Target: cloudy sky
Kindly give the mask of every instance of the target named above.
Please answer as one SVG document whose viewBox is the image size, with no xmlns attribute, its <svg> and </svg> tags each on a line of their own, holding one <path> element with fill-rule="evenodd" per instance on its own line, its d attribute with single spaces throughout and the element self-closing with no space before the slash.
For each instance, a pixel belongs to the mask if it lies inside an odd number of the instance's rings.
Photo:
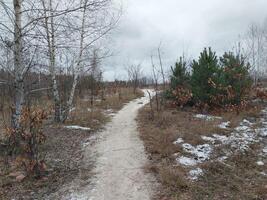
<svg viewBox="0 0 267 200">
<path fill-rule="evenodd" d="M 225 51 L 230 50 L 238 39 L 239 35 L 243 35 L 252 23 L 262 24 L 265 20 L 267 16 L 267 0 L 121 0 L 123 3 L 123 13 L 119 25 L 112 35 L 112 40 L 111 44 L 114 55 L 104 63 L 105 73 L 105 78 L 111 80 L 115 78 L 126 78 L 126 74 L 124 69 L 126 65 L 142 63 L 144 73 L 149 74 L 151 69 L 150 56 L 156 54 L 156 50 L 160 43 L 163 54 L 164 67 L 168 70 L 169 68 L 184 51 L 189 58 L 195 58 L 204 47 L 210 46 L 220 54 Z"/>
</svg>

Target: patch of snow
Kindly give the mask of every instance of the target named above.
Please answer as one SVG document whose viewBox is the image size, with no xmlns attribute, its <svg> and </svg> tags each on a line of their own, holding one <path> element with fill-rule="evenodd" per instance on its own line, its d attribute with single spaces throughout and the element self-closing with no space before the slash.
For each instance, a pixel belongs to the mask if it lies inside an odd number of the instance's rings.
<svg viewBox="0 0 267 200">
<path fill-rule="evenodd" d="M 262 166 L 264 165 L 264 162 L 261 161 L 257 161 L 257 165 Z"/>
<path fill-rule="evenodd" d="M 192 180 L 197 180 L 199 176 L 203 174 L 203 170 L 200 168 L 195 168 L 197 169 L 190 170 L 189 173 L 189 178 Z"/>
<path fill-rule="evenodd" d="M 228 139 L 228 137 L 223 135 L 213 134 L 213 137 L 217 140 L 222 141 L 220 142 L 225 143 Z"/>
<path fill-rule="evenodd" d="M 87 111 L 90 112 L 93 110 L 90 108 L 88 108 Z"/>
<path fill-rule="evenodd" d="M 73 107 L 68 111 L 71 112 L 72 112 L 76 110 L 76 109 L 77 108 Z"/>
<path fill-rule="evenodd" d="M 251 122 L 246 119 L 244 119 L 241 123 L 240 125 L 246 125 L 250 126 L 254 124 L 254 123 Z"/>
<path fill-rule="evenodd" d="M 206 141 L 209 141 L 213 143 L 216 141 L 218 141 L 225 145 L 231 145 L 232 148 L 240 150 L 246 150 L 251 143 L 257 142 L 259 141 L 256 136 L 257 136 L 252 130 L 250 127 L 243 125 L 241 125 L 236 128 L 235 127 L 235 131 L 231 133 L 228 137 L 223 135 L 213 134 L 213 137 L 209 137 L 203 136 L 202 139 Z"/>
<path fill-rule="evenodd" d="M 267 154 L 267 145 L 266 147 L 264 147 L 263 151 L 262 149 L 263 153 Z"/>
<path fill-rule="evenodd" d="M 223 122 L 217 126 L 220 128 L 223 129 L 227 129 L 230 125 L 230 121 L 226 121 L 228 122 Z"/>
<path fill-rule="evenodd" d="M 217 160 L 221 162 L 223 162 L 229 157 L 225 156 L 222 156 L 217 159 Z"/>
<path fill-rule="evenodd" d="M 175 144 L 180 144 L 184 142 L 185 141 L 181 138 L 178 138 L 177 140 L 172 143 Z"/>
<path fill-rule="evenodd" d="M 73 126 L 65 126 L 65 128 L 69 129 L 80 130 L 84 130 L 88 131 L 92 129 L 88 127 L 83 127 L 75 125 L 71 125 Z"/>
<path fill-rule="evenodd" d="M 109 113 L 114 112 L 113 109 L 108 109 L 105 111 Z"/>
<path fill-rule="evenodd" d="M 99 120 L 95 119 L 94 119 L 91 121 L 97 124 L 101 123 L 100 122 Z"/>
<path fill-rule="evenodd" d="M 243 131 L 247 131 L 251 130 L 250 127 L 249 127 L 245 125 L 241 125 L 237 127 L 236 126 L 235 131 L 240 131 L 238 132 Z"/>
<path fill-rule="evenodd" d="M 267 137 L 267 127 L 263 128 L 261 128 L 255 129 L 255 131 L 259 136 L 263 137 Z"/>
<path fill-rule="evenodd" d="M 196 113 L 195 118 L 203 119 L 207 121 L 212 121 L 216 119 L 222 119 L 222 117 L 207 115 L 201 114 L 197 114 Z"/>
<path fill-rule="evenodd" d="M 198 145 L 195 147 L 190 144 L 186 143 L 182 145 L 184 150 L 185 151 L 193 155 L 194 157 L 195 155 L 195 160 L 200 163 L 206 160 L 208 160 L 212 151 L 212 147 L 208 144 Z"/>
<path fill-rule="evenodd" d="M 202 136 L 201 137 L 204 141 L 208 141 L 214 143 L 215 143 L 216 139 L 214 137 Z"/>
<path fill-rule="evenodd" d="M 183 156 L 179 157 L 176 159 L 180 164 L 187 166 L 194 166 L 198 163 L 197 162 L 195 159 Z"/>
</svg>

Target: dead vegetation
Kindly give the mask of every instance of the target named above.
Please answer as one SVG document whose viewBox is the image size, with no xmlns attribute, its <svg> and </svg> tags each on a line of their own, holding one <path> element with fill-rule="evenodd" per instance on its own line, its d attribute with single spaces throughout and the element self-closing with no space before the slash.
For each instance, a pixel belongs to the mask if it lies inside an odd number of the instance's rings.
<svg viewBox="0 0 267 200">
<path fill-rule="evenodd" d="M 135 95 L 132 88 L 120 87 L 119 90 L 107 92 L 103 101 L 100 97 L 95 99 L 92 106 L 90 101 L 85 98 L 79 98 L 74 105 L 76 105 L 66 123 L 70 125 L 77 125 L 92 128 L 88 131 L 67 129 L 61 124 L 55 124 L 51 123 L 54 117 L 50 116 L 45 122 L 43 132 L 47 141 L 41 146 L 37 154 L 45 160 L 45 168 L 46 168 L 41 177 L 31 177 L 12 162 L 9 168 L 6 169 L 4 162 L 6 157 L 0 156 L 0 199 L 10 199 L 14 198 L 19 199 L 45 199 L 47 195 L 56 191 L 64 184 L 69 182 L 83 170 L 90 172 L 90 166 L 86 169 L 81 169 L 82 153 L 82 143 L 87 141 L 88 137 L 103 127 L 105 123 L 109 120 L 111 116 L 110 114 L 117 111 L 126 103 L 143 95 L 142 90 L 138 90 Z M 40 100 L 33 105 L 43 103 L 43 108 L 49 109 L 49 102 Z M 21 175 L 24 175 L 23 179 L 19 180 Z M 8 108 L 6 110 L 8 113 Z"/>
<path fill-rule="evenodd" d="M 178 109 L 166 105 L 164 109 L 154 116 L 154 120 L 151 120 L 150 114 L 151 110 L 148 104 L 139 113 L 138 121 L 139 123 L 140 136 L 144 142 L 146 150 L 151 161 L 148 167 L 149 170 L 154 172 L 162 186 L 160 194 L 155 195 L 155 199 L 177 199 L 181 200 L 194 199 L 234 199 L 267 199 L 267 195 L 266 177 L 262 173 L 267 170 L 266 165 L 260 166 L 256 164 L 262 148 L 262 144 L 258 143 L 250 145 L 250 150 L 244 154 L 239 153 L 235 153 L 228 157 L 226 161 L 220 162 L 212 158 L 205 162 L 197 165 L 205 172 L 196 180 L 190 180 L 187 176 L 192 167 L 185 167 L 177 162 L 176 155 L 188 156 L 188 152 L 184 151 L 182 146 L 174 143 L 179 137 L 186 143 L 196 146 L 206 143 L 201 136 L 211 136 L 214 134 L 229 136 L 234 129 L 238 126 L 243 119 L 247 119 L 255 123 L 254 128 L 260 127 L 261 110 L 267 105 L 262 101 L 254 101 L 249 103 L 245 110 L 238 112 L 234 111 L 220 112 L 212 111 L 209 115 L 220 116 L 222 119 L 206 120 L 196 118 L 196 114 L 200 111 L 197 109 L 187 107 Z M 213 150 L 212 156 L 219 155 L 222 149 L 229 149 L 228 145 L 220 145 Z M 230 121 L 229 127 L 222 129 L 217 126 L 226 121 Z"/>
</svg>

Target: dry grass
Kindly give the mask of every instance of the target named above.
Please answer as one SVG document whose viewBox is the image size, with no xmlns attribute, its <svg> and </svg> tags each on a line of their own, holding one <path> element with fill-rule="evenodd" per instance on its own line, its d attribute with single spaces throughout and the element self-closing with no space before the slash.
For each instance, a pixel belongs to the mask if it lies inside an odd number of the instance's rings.
<svg viewBox="0 0 267 200">
<path fill-rule="evenodd" d="M 262 199 L 267 194 L 266 187 L 263 183 L 263 177 L 258 177 L 260 169 L 255 163 L 257 151 L 256 148 L 250 153 L 256 155 L 234 155 L 225 166 L 217 162 L 208 162 L 200 166 L 205 169 L 206 173 L 196 182 L 189 181 L 187 178 L 187 173 L 190 169 L 176 164 L 174 155 L 175 153 L 186 154 L 183 150 L 180 145 L 175 145 L 172 143 L 179 138 L 183 138 L 185 142 L 193 145 L 197 145 L 205 143 L 200 136 L 209 136 L 216 133 L 227 135 L 231 133 L 233 128 L 235 127 L 245 118 L 249 119 L 253 117 L 259 118 L 260 111 L 265 105 L 262 103 L 256 103 L 239 113 L 232 112 L 216 113 L 224 119 L 217 119 L 213 121 L 207 121 L 193 117 L 197 111 L 187 107 L 183 110 L 179 110 L 172 108 L 166 108 L 158 114 L 155 114 L 155 118 L 151 122 L 150 115 L 150 110 L 149 106 L 145 106 L 139 113 L 138 120 L 140 132 L 140 136 L 144 142 L 147 153 L 148 151 L 151 162 L 148 167 L 155 174 L 162 186 L 162 196 L 158 196 L 154 199 L 182 200 L 193 199 Z M 218 128 L 219 123 L 226 121 L 230 121 L 232 126 L 227 130 Z M 228 165 L 232 167 L 228 170 Z"/>
<path fill-rule="evenodd" d="M 105 112 L 108 110 L 112 112 L 115 112 L 119 110 L 127 103 L 132 100 L 143 96 L 143 92 L 139 89 L 135 95 L 132 88 L 121 88 L 115 93 L 107 94 L 104 100 L 98 97 L 94 99 L 93 103 L 92 105 L 90 99 L 77 99 L 75 105 L 75 110 L 72 111 L 69 118 L 66 122 L 66 124 L 78 125 L 85 127 L 89 127 L 94 130 L 96 130 L 103 126 L 109 119 L 109 115 Z"/>
<path fill-rule="evenodd" d="M 204 166 L 205 171 L 205 175 L 200 178 L 197 183 L 192 185 L 192 188 L 190 188 L 190 192 L 188 192 L 192 194 L 192 199 L 203 200 L 201 199 L 222 200 L 220 199 L 238 200 L 267 199 L 267 192 L 266 177 L 260 175 L 261 167 L 256 164 L 258 154 L 254 151 L 250 151 L 245 154 L 236 154 L 230 157 L 227 161 L 227 163 L 213 162 L 209 163 Z"/>
<path fill-rule="evenodd" d="M 94 166 L 86 166 L 86 168 L 81 168 L 83 159 L 82 148 L 81 143 L 87 140 L 89 135 L 93 133 L 87 131 L 66 129 L 59 125 L 47 123 L 44 128 L 45 134 L 47 137 L 46 143 L 40 147 L 40 156 L 45 159 L 48 170 L 46 176 L 38 180 L 28 177 L 21 183 L 17 182 L 14 178 L 7 175 L 13 170 L 9 169 L 4 171 L 3 165 L 4 166 L 2 157 L 0 155 L 0 199 L 46 199 L 45 195 L 50 194 L 62 187 L 62 185 L 70 182 L 86 170 L 86 175 Z M 111 109 L 115 112 L 122 108 L 124 104 L 143 95 L 142 91 L 138 90 L 137 94 L 134 94 L 132 88 L 120 88 L 121 94 L 115 93 L 109 93 L 104 101 L 95 101 L 93 109 L 91 106 L 90 101 L 83 99 L 78 99 L 75 103 L 75 109 L 70 116 L 66 123 L 69 124 L 90 127 L 94 131 L 102 127 L 109 120 L 109 115 L 104 113 L 106 109 Z M 41 98 L 37 101 L 33 102 L 33 106 L 41 106 L 45 109 L 50 109 L 52 104 L 51 100 Z M 8 106 L 5 110 L 5 115 L 8 115 Z M 0 123 L 4 119 L 0 117 Z M 3 133 L 0 129 L 0 134 Z M 87 111 L 89 107 L 91 110 Z"/>
</svg>

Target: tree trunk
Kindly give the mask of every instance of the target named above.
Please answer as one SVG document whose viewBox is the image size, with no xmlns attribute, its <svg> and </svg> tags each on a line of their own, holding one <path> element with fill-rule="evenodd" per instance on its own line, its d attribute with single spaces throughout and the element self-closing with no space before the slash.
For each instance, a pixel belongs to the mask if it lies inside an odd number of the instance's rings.
<svg viewBox="0 0 267 200">
<path fill-rule="evenodd" d="M 20 127 L 20 119 L 25 97 L 24 94 L 24 82 L 23 78 L 22 55 L 22 41 L 21 28 L 22 24 L 21 17 L 21 0 L 13 0 L 14 9 L 15 13 L 14 37 L 14 63 L 15 83 L 14 81 L 15 91 L 14 102 L 15 108 L 12 115 L 12 127 L 17 131 Z"/>
<path fill-rule="evenodd" d="M 49 5 L 50 17 L 47 16 L 47 9 L 44 1 L 42 1 L 43 7 L 44 8 L 45 22 L 46 38 L 48 46 L 50 64 L 49 65 L 49 69 L 51 76 L 51 83 L 53 95 L 54 107 L 54 112 L 55 110 L 54 117 L 54 122 L 58 122 L 57 123 L 61 122 L 62 115 L 61 112 L 61 104 L 56 77 L 56 68 L 55 63 L 56 63 L 55 36 L 53 11 L 52 4 L 52 0 L 49 0 Z M 50 19 L 50 22 L 47 21 Z"/>
<path fill-rule="evenodd" d="M 85 15 L 87 7 L 86 5 L 87 1 L 84 4 L 82 20 L 81 31 L 80 40 L 79 53 L 76 64 L 75 63 L 74 72 L 74 79 L 72 85 L 72 87 L 70 93 L 69 99 L 68 99 L 66 107 L 64 111 L 63 116 L 62 122 L 63 122 L 68 118 L 69 112 L 72 106 L 75 92 L 77 84 L 78 84 L 79 75 L 81 68 L 81 64 L 84 48 L 83 43 L 84 43 L 85 25 L 85 19 L 86 15 Z"/>
<path fill-rule="evenodd" d="M 68 118 L 69 112 L 72 106 L 75 92 L 78 81 L 79 75 L 78 77 L 78 73 L 75 73 L 73 82 L 72 87 L 70 93 L 69 99 L 68 99 L 66 107 L 64 111 L 62 122 L 63 120 L 63 122 Z"/>
</svg>

